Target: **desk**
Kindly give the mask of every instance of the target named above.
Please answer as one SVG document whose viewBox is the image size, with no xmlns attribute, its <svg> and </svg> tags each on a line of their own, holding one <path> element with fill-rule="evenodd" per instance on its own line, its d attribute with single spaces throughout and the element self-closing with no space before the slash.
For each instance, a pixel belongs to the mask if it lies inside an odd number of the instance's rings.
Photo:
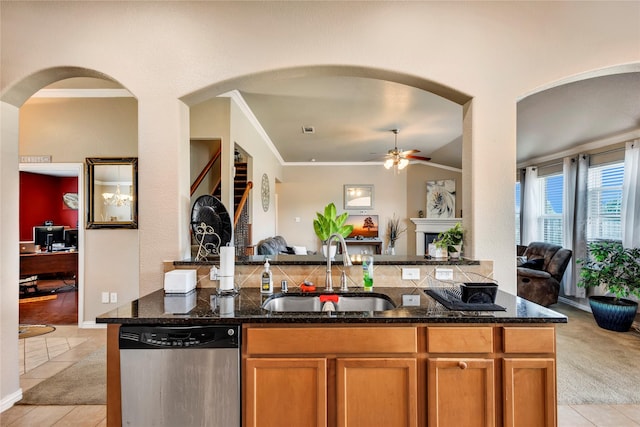
<svg viewBox="0 0 640 427">
<path fill-rule="evenodd" d="M 375 254 L 382 254 L 382 247 L 383 241 L 380 239 L 345 239 L 345 243 L 347 244 L 347 248 L 354 246 L 370 246 L 374 247 Z M 340 244 L 338 245 L 339 253 L 342 253 Z M 357 252 L 352 252 L 355 253 Z"/>
<path fill-rule="evenodd" d="M 30 254 L 20 254 L 20 277 L 50 273 L 72 273 L 77 284 L 78 262 L 78 251 L 73 252 L 50 252 Z"/>
</svg>

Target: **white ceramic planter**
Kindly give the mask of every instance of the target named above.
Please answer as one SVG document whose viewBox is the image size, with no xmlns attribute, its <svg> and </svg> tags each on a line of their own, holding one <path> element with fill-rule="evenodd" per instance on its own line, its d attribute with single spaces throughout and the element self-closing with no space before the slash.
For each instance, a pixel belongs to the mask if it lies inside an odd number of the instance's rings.
<svg viewBox="0 0 640 427">
<path fill-rule="evenodd" d="M 337 250 L 337 246 L 333 244 L 332 244 L 330 248 L 330 258 L 333 260 L 335 257 Z M 323 245 L 322 248 L 322 252 L 324 257 L 327 258 L 327 245 Z"/>
</svg>

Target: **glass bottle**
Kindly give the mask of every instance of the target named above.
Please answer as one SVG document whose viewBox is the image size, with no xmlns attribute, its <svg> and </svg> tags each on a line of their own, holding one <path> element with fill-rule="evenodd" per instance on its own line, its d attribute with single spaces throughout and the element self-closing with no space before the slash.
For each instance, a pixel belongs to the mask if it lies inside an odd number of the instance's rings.
<svg viewBox="0 0 640 427">
<path fill-rule="evenodd" d="M 374 259 L 372 255 L 365 251 L 362 256 L 363 278 L 363 285 L 365 291 L 372 291 L 373 287 L 373 275 Z"/>
</svg>

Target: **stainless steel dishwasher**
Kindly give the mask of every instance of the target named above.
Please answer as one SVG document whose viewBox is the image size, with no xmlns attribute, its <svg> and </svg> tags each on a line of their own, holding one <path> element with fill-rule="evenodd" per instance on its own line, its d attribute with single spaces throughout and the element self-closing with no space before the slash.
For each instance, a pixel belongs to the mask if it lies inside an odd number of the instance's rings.
<svg viewBox="0 0 640 427">
<path fill-rule="evenodd" d="M 120 329 L 119 337 L 122 404 L 122 425 L 139 427 L 152 426 L 186 426 L 241 427 L 240 392 L 240 326 L 204 326 L 168 327 L 133 325 L 123 325 Z"/>
</svg>

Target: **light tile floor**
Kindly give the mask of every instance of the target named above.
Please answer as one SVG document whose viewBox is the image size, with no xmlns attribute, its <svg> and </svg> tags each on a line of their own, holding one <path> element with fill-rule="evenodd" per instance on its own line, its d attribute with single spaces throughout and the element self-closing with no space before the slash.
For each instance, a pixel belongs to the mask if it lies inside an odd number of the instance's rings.
<svg viewBox="0 0 640 427">
<path fill-rule="evenodd" d="M 57 326 L 55 331 L 46 335 L 20 340 L 21 366 L 20 383 L 24 391 L 92 353 L 106 343 L 106 329 L 79 329 L 74 326 Z M 27 426 L 49 427 L 55 426 L 106 427 L 106 405 L 58 406 L 41 406 L 15 405 L 0 415 L 0 426 L 14 427 Z M 640 405 L 558 405 L 558 427 L 640 427 Z"/>
<path fill-rule="evenodd" d="M 23 392 L 84 358 L 98 349 L 106 345 L 106 329 L 81 329 L 73 325 L 56 326 L 56 331 L 40 336 L 19 340 L 20 385 Z M 61 426 L 106 426 L 106 405 L 63 406 L 59 405 L 36 406 L 30 405 L 16 405 L 0 414 L 0 426 L 9 426 L 13 427 L 26 426 L 36 426 L 40 427 Z"/>
</svg>

